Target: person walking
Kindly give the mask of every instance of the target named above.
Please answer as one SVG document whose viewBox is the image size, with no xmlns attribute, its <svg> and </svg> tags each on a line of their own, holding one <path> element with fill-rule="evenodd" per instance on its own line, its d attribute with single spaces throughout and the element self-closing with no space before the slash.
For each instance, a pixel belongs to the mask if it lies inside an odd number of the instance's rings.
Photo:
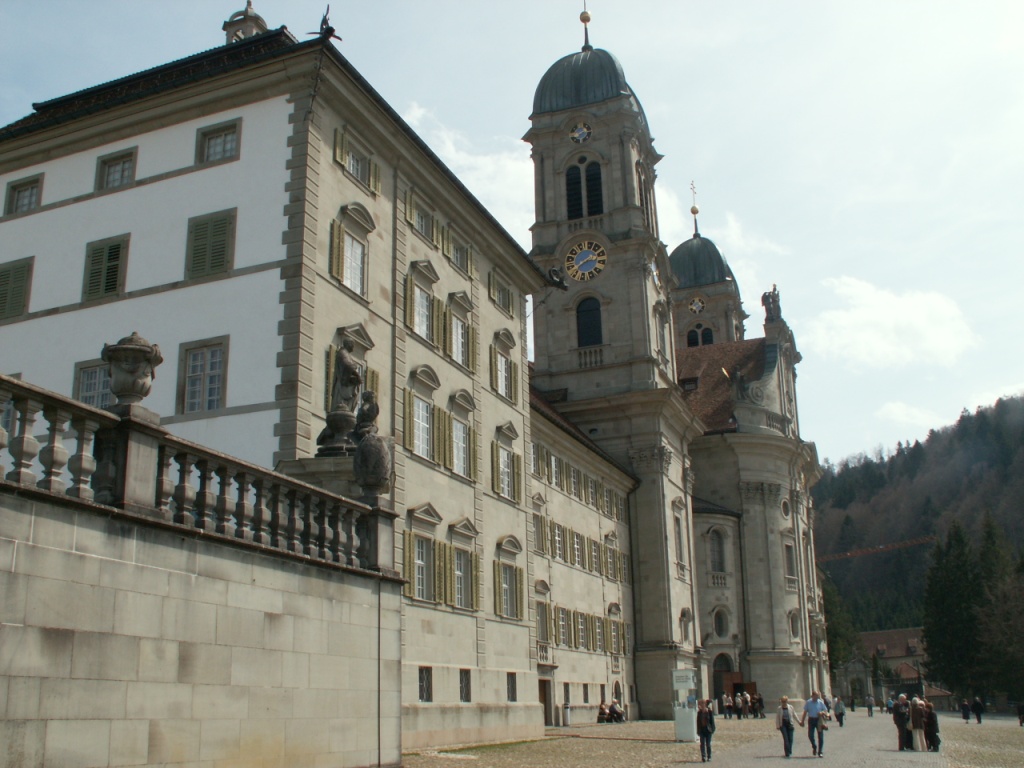
<svg viewBox="0 0 1024 768">
<path fill-rule="evenodd" d="M 846 712 L 846 708 L 841 696 L 837 695 L 834 700 L 832 711 L 840 727 L 844 727 L 844 721 Z"/>
<path fill-rule="evenodd" d="M 826 728 L 825 721 L 828 717 L 828 710 L 818 691 L 812 691 L 811 698 L 805 701 L 803 709 L 803 716 L 799 723 L 802 728 L 806 721 L 808 729 L 808 738 L 812 746 L 812 754 L 823 757 L 823 732 Z"/>
<path fill-rule="evenodd" d="M 698 732 L 702 762 L 706 762 L 712 760 L 712 737 L 715 730 L 714 715 L 710 699 L 707 700 L 699 699 L 696 717 L 697 732 Z"/>
<path fill-rule="evenodd" d="M 914 750 L 922 752 L 927 751 L 927 748 L 924 729 L 925 725 L 925 708 L 923 700 L 919 699 L 915 697 L 912 702 L 911 713 L 911 720 L 913 735 L 913 746 Z"/>
<path fill-rule="evenodd" d="M 939 734 L 939 727 L 938 716 L 931 701 L 925 701 L 924 734 L 928 751 L 938 752 L 941 741 Z"/>
<path fill-rule="evenodd" d="M 910 718 L 910 707 L 905 694 L 900 694 L 897 700 L 892 707 L 892 716 L 898 735 L 898 750 L 903 751 L 907 748 L 908 738 L 908 726 Z"/>
<path fill-rule="evenodd" d="M 790 758 L 792 754 L 793 740 L 796 717 L 796 713 L 787 696 L 782 696 L 776 714 L 776 728 L 781 732 L 783 741 L 784 755 L 786 758 Z"/>
<path fill-rule="evenodd" d="M 984 713 L 985 709 L 984 705 L 978 697 L 974 697 L 974 701 L 971 705 L 971 712 L 975 715 L 977 724 L 982 724 L 982 714 Z"/>
<path fill-rule="evenodd" d="M 865 699 L 865 703 L 868 713 L 869 718 L 873 716 L 873 710 L 875 702 L 873 695 L 869 694 Z"/>
</svg>

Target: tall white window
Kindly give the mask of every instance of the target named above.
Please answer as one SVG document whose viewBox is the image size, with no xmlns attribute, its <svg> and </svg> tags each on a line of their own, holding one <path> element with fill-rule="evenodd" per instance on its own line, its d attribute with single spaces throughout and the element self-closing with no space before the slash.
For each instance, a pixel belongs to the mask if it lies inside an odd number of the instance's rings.
<svg viewBox="0 0 1024 768">
<path fill-rule="evenodd" d="M 550 471 L 552 484 L 558 488 L 561 484 L 561 462 L 553 454 L 549 458 Z"/>
<path fill-rule="evenodd" d="M 710 563 L 710 570 L 714 573 L 725 573 L 726 569 L 725 546 L 724 539 L 721 533 L 717 530 L 713 530 L 709 537 Z"/>
<path fill-rule="evenodd" d="M 200 132 L 199 162 L 214 162 L 238 157 L 238 122 L 226 124 L 205 129 Z"/>
<path fill-rule="evenodd" d="M 217 344 L 185 350 L 186 373 L 185 378 L 184 413 L 215 410 L 223 407 L 224 396 L 223 392 L 225 352 L 224 345 Z"/>
<path fill-rule="evenodd" d="M 574 564 L 580 565 L 584 563 L 583 536 L 579 533 L 573 533 L 573 560 Z"/>
<path fill-rule="evenodd" d="M 517 618 L 516 605 L 517 605 L 516 586 L 516 577 L 515 566 L 503 563 L 500 568 L 501 578 L 502 615 L 511 618 Z"/>
<path fill-rule="evenodd" d="M 513 455 L 511 451 L 503 447 L 499 447 L 500 492 L 505 498 L 514 498 L 513 483 L 514 474 L 513 461 Z"/>
<path fill-rule="evenodd" d="M 604 630 L 604 622 L 599 616 L 595 623 L 595 634 L 596 646 L 595 650 L 600 651 L 605 651 Z"/>
<path fill-rule="evenodd" d="M 457 362 L 469 368 L 469 358 L 468 327 L 466 321 L 460 317 L 453 314 L 451 318 L 452 344 L 452 358 Z"/>
<path fill-rule="evenodd" d="M 434 600 L 433 577 L 433 542 L 429 539 L 417 536 L 415 540 L 415 594 L 418 599 L 425 600 Z"/>
<path fill-rule="evenodd" d="M 432 408 L 430 403 L 418 397 L 414 397 L 413 409 L 414 421 L 414 438 L 413 449 L 416 454 L 428 458 L 432 458 Z"/>
<path fill-rule="evenodd" d="M 567 611 L 563 608 L 558 608 L 558 620 L 559 642 L 563 646 L 568 645 L 568 622 Z"/>
<path fill-rule="evenodd" d="M 454 552 L 455 601 L 457 606 L 461 608 L 472 608 L 472 574 L 470 553 L 465 550 L 456 548 Z"/>
<path fill-rule="evenodd" d="M 470 442 L 468 425 L 456 419 L 452 419 L 452 446 L 453 472 L 465 477 L 470 476 Z"/>
<path fill-rule="evenodd" d="M 431 294 L 417 284 L 414 288 L 414 331 L 423 338 L 432 341 L 432 321 L 431 323 L 432 298 Z"/>
<path fill-rule="evenodd" d="M 554 533 L 555 549 L 554 556 L 561 561 L 565 559 L 564 539 L 563 526 L 554 523 Z"/>
<path fill-rule="evenodd" d="M 105 408 L 113 403 L 113 396 L 110 390 L 109 365 L 105 364 L 78 368 L 77 393 L 77 399 L 83 403 L 98 408 Z"/>
<path fill-rule="evenodd" d="M 512 366 L 510 358 L 499 351 L 496 358 L 497 370 L 497 386 L 499 394 L 509 399 L 512 399 Z"/>
<path fill-rule="evenodd" d="M 360 294 L 365 293 L 365 285 L 364 280 L 366 247 L 364 243 L 346 232 L 344 240 L 344 272 L 342 281 L 347 287 Z"/>
<path fill-rule="evenodd" d="M 549 630 L 549 604 L 538 601 L 536 604 L 537 626 L 537 634 L 538 642 L 545 643 L 551 642 Z"/>
</svg>

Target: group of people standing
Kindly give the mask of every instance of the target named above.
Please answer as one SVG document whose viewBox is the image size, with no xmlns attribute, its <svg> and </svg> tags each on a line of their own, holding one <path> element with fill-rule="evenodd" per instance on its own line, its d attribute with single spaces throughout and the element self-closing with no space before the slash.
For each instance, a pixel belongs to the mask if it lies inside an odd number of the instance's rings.
<svg viewBox="0 0 1024 768">
<path fill-rule="evenodd" d="M 892 706 L 892 718 L 897 730 L 899 750 L 939 751 L 940 742 L 938 716 L 931 701 L 916 697 L 909 700 L 905 694 L 900 694 Z"/>
<path fill-rule="evenodd" d="M 748 718 L 765 718 L 763 696 L 759 693 L 752 696 L 747 692 L 739 692 L 733 697 L 726 693 L 722 694 L 721 710 L 727 720 L 734 716 L 739 719 Z"/>
</svg>

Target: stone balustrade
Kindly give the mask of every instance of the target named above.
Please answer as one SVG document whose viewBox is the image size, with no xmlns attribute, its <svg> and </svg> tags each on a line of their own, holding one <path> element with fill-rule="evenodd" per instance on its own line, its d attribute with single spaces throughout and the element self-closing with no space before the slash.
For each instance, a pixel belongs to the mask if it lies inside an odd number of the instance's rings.
<svg viewBox="0 0 1024 768">
<path fill-rule="evenodd" d="M 0 374 L 0 411 L 10 415 L 0 426 L 0 475 L 9 483 L 112 507 L 132 515 L 226 539 L 235 543 L 343 566 L 393 574 L 393 512 L 348 499 L 320 488 L 175 437 L 159 426 L 157 415 L 138 405 L 115 405 L 107 412 Z"/>
</svg>

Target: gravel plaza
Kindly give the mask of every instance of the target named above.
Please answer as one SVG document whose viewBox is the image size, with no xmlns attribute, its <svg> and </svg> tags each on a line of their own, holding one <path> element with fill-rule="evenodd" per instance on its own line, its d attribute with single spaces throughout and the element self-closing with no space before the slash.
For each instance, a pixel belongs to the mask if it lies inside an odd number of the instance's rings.
<svg viewBox="0 0 1024 768">
<path fill-rule="evenodd" d="M 965 724 L 958 715 L 944 713 L 940 718 L 941 753 L 898 752 L 892 716 L 876 713 L 871 719 L 863 709 L 848 714 L 843 728 L 833 721 L 825 737 L 825 756 L 820 763 L 812 755 L 805 729 L 799 729 L 794 738 L 793 758 L 783 758 L 781 738 L 774 728 L 774 711 L 765 719 L 727 720 L 717 716 L 712 762 L 732 766 L 753 764 L 761 768 L 790 765 L 795 761 L 813 761 L 815 765 L 884 768 L 923 766 L 930 768 L 1021 768 L 1024 764 L 1024 728 L 1011 716 L 987 716 L 982 725 Z M 537 768 L 553 766 L 560 768 L 591 768 L 615 766 L 634 768 L 661 768 L 702 762 L 697 743 L 675 743 L 672 722 L 641 721 L 617 725 L 611 724 L 548 729 L 543 741 L 423 751 L 403 755 L 404 768 Z"/>
</svg>

